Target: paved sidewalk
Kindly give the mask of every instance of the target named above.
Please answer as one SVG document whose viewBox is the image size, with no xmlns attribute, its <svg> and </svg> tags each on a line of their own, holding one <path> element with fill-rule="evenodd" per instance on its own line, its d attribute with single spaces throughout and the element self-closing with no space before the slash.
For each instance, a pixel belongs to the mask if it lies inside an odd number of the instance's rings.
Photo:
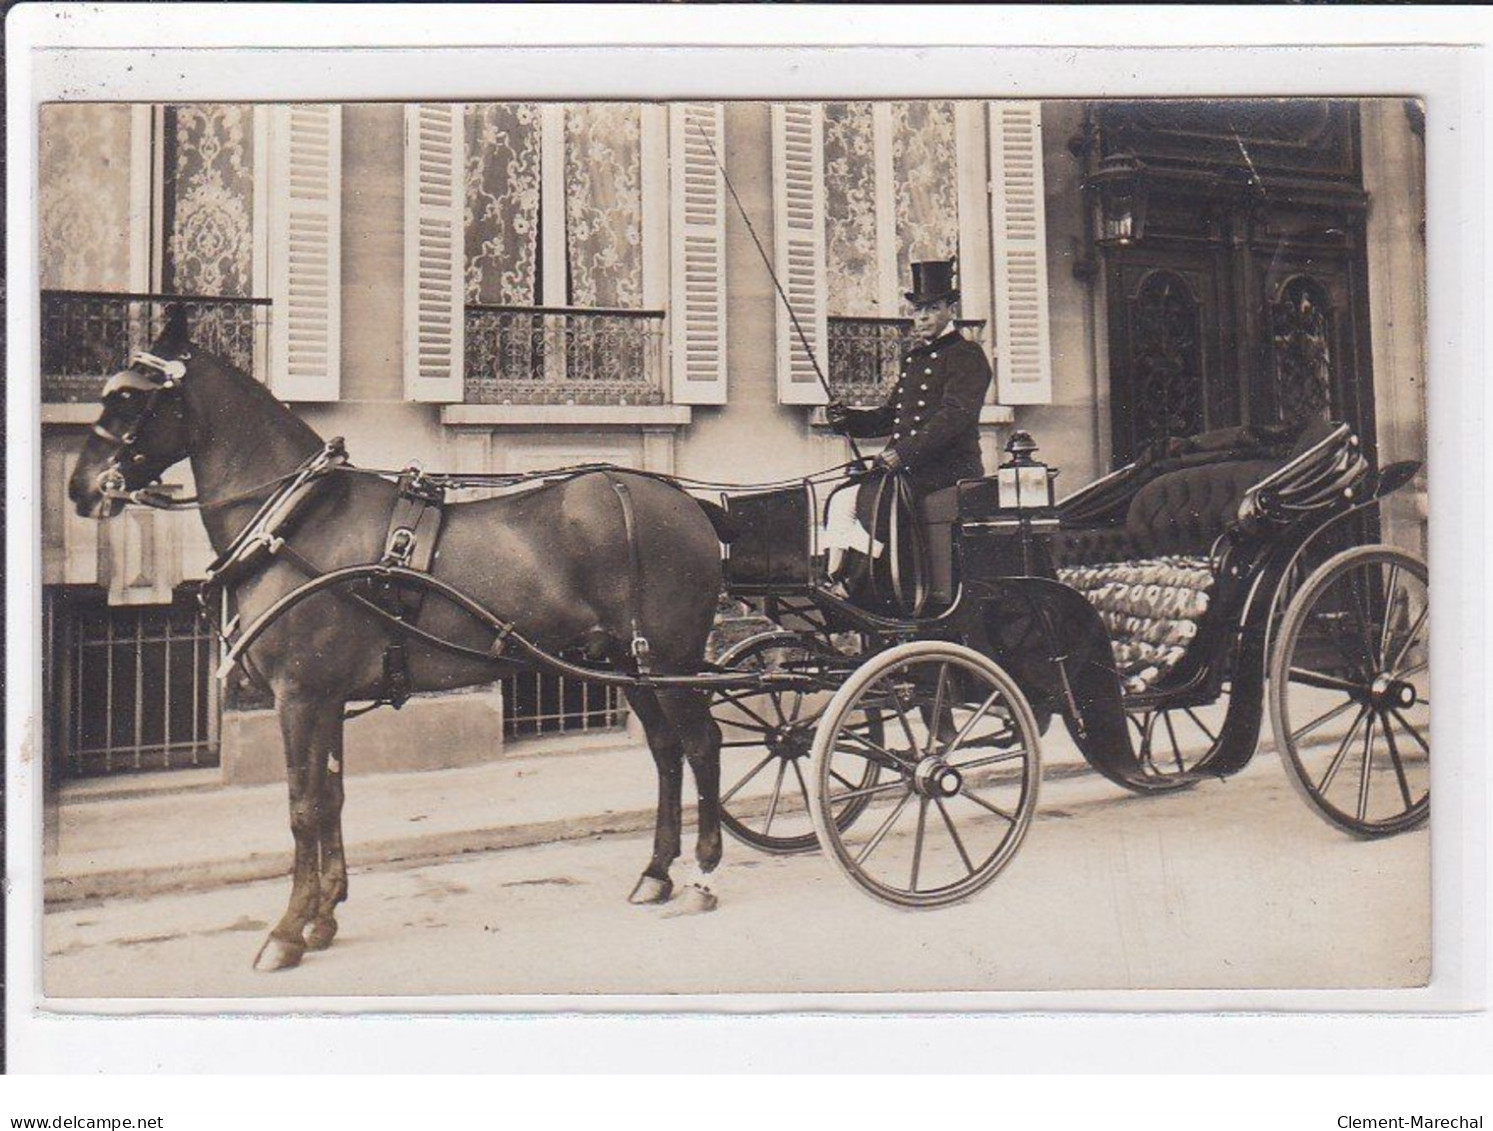
<svg viewBox="0 0 1493 1131">
<path fill-rule="evenodd" d="M 356 868 L 426 861 L 472 853 L 653 828 L 656 775 L 646 747 L 619 733 L 616 747 L 567 750 L 551 742 L 531 754 L 513 754 L 480 766 L 418 772 L 354 775 L 347 780 L 344 828 L 350 865 Z M 45 898 L 49 906 L 102 898 L 122 898 L 271 878 L 288 874 L 292 863 L 285 785 L 221 787 L 197 774 L 178 787 L 110 794 L 97 788 L 68 789 L 54 814 L 56 833 L 46 857 Z M 1061 726 L 1056 723 L 1043 741 L 1044 776 L 1050 781 L 1082 776 L 1093 779 L 1095 801 L 1122 792 L 1089 772 Z"/>
</svg>

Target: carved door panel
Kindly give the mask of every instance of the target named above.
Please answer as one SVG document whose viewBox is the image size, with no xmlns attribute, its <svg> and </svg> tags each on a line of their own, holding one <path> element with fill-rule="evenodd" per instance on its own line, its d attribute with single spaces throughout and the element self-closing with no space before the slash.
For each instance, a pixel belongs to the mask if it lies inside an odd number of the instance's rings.
<svg viewBox="0 0 1493 1131">
<path fill-rule="evenodd" d="M 1116 466 L 1130 461 L 1151 441 L 1240 423 L 1239 392 L 1229 364 L 1231 319 L 1221 316 L 1231 305 L 1226 274 L 1216 270 L 1214 257 L 1207 251 L 1176 250 L 1153 247 L 1110 257 L 1108 278 L 1111 356 L 1111 397 L 1113 460 Z"/>
<path fill-rule="evenodd" d="M 1251 289 L 1259 296 L 1260 326 L 1256 372 L 1261 375 L 1251 392 L 1253 418 L 1265 421 L 1290 421 L 1315 418 L 1347 421 L 1372 453 L 1375 430 L 1372 385 L 1368 373 L 1368 337 L 1361 320 L 1368 301 L 1353 255 L 1294 250 L 1255 257 L 1256 270 Z"/>
</svg>

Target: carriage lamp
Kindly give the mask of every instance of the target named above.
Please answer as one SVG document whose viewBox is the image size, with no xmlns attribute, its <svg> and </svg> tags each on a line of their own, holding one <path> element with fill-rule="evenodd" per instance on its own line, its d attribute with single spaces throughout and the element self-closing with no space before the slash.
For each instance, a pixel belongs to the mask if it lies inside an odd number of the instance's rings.
<svg viewBox="0 0 1493 1131">
<path fill-rule="evenodd" d="M 997 505 L 1000 510 L 1026 513 L 1051 511 L 1055 507 L 1054 480 L 1056 472 L 1047 465 L 1035 459 L 1033 454 L 1039 449 L 1029 432 L 1018 430 L 1013 433 L 1005 448 L 1011 458 L 997 468 Z"/>
<path fill-rule="evenodd" d="M 1097 195 L 1099 207 L 1099 230 L 1094 242 L 1102 247 L 1117 248 L 1128 247 L 1140 241 L 1144 234 L 1149 198 L 1147 166 L 1132 153 L 1124 151 L 1103 158 L 1097 170 L 1084 183 L 1083 188 Z"/>
</svg>

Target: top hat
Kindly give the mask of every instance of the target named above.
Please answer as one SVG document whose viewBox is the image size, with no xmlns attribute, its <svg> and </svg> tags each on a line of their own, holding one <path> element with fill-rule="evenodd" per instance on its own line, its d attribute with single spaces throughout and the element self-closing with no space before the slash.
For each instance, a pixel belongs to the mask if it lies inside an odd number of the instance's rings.
<svg viewBox="0 0 1493 1131">
<path fill-rule="evenodd" d="M 958 300 L 959 292 L 955 284 L 955 259 L 915 262 L 911 264 L 913 289 L 904 295 L 911 304 L 918 305 L 943 300 Z"/>
</svg>

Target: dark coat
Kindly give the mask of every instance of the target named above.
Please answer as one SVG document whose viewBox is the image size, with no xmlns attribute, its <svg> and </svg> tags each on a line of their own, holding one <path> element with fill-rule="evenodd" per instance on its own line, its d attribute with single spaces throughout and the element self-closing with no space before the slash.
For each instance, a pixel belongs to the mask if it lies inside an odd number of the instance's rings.
<svg viewBox="0 0 1493 1131">
<path fill-rule="evenodd" d="M 979 416 L 993 373 L 981 347 L 952 329 L 931 343 L 919 344 L 903 354 L 899 379 L 884 404 L 874 409 L 849 410 L 844 432 L 856 438 L 887 437 L 920 496 L 984 474 L 979 442 Z"/>
</svg>

